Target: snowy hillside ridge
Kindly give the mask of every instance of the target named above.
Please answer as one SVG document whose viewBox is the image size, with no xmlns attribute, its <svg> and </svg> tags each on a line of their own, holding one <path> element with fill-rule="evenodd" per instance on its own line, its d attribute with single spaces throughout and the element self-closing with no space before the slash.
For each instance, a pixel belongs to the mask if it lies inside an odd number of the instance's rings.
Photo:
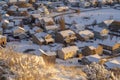
<svg viewBox="0 0 120 80">
<path fill-rule="evenodd" d="M 53 67 L 45 66 L 45 64 L 43 60 L 42 62 L 42 57 L 40 56 L 38 56 L 26 54 L 14 52 L 12 49 L 0 49 L 0 60 L 4 60 L 5 62 L 9 67 L 9 69 L 11 70 L 12 74 L 8 74 L 7 78 L 9 78 L 6 80 L 120 80 L 119 77 L 118 79 L 119 75 L 119 73 L 117 78 L 116 76 L 118 75 L 113 75 L 115 74 L 111 71 L 108 71 L 104 66 L 94 63 L 92 63 L 92 64 L 79 67 L 75 67 L 74 65 L 74 67 L 70 66 L 68 67 L 60 65 L 57 65 L 57 63 L 54 67 L 52 66 Z M 7 68 L 8 71 L 7 72 L 9 71 Z"/>
<path fill-rule="evenodd" d="M 73 67 L 67 67 L 56 65 L 55 67 L 51 67 L 45 66 L 44 61 L 43 63 L 42 58 L 41 56 L 37 56 L 33 55 L 25 54 L 15 52 L 11 49 L 0 49 L 0 59 L 4 60 L 8 65 L 10 68 L 10 69 L 15 75 L 14 79 L 10 79 L 13 80 L 71 80 L 69 79 L 78 80 L 86 80 L 86 74 L 79 68 L 77 69 Z M 8 80 L 10 80 L 9 78 Z"/>
</svg>

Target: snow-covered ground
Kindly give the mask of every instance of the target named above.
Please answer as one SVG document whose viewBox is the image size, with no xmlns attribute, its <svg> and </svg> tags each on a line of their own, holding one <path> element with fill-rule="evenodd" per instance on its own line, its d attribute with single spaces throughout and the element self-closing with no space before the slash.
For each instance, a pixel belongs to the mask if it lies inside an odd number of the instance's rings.
<svg viewBox="0 0 120 80">
<path fill-rule="evenodd" d="M 45 51 L 45 52 L 54 51 L 56 52 L 57 50 L 62 48 L 63 45 L 61 44 L 55 43 L 47 45 L 39 45 L 35 44 L 31 41 L 26 41 L 24 40 L 20 42 L 16 41 L 17 42 L 8 42 L 7 45 L 8 48 L 13 48 L 13 50 L 17 51 L 15 52 L 24 53 L 28 53 L 31 54 L 29 53 L 37 55 L 41 55 L 40 51 L 38 50 L 41 49 Z M 26 52 L 26 51 L 27 51 L 28 52 Z"/>
<path fill-rule="evenodd" d="M 95 21 L 93 20 L 97 20 L 98 23 L 102 22 L 102 21 L 110 19 L 119 20 L 120 22 L 120 16 L 119 18 L 120 12 L 120 10 L 110 9 L 99 9 L 101 10 L 96 10 L 90 11 L 82 12 L 79 14 L 71 14 L 65 15 L 65 22 L 70 24 L 74 22 L 78 23 L 79 24 L 89 25 L 90 24 L 93 22 Z M 85 19 L 85 17 L 89 18 L 90 19 Z"/>
<path fill-rule="evenodd" d="M 40 49 L 39 45 L 34 44 L 30 41 L 23 41 L 21 42 L 11 42 L 7 43 L 8 47 L 9 49 L 9 47 L 14 49 L 12 50 L 15 50 L 17 52 L 22 53 L 27 50 L 29 49 L 33 50 L 28 53 L 33 53 L 37 55 L 40 55 L 39 47 Z"/>
</svg>

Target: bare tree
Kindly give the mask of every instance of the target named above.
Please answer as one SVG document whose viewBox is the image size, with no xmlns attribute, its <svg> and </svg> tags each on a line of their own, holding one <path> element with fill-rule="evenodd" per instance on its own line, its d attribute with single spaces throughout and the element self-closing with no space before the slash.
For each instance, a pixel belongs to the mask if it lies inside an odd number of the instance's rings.
<svg viewBox="0 0 120 80">
<path fill-rule="evenodd" d="M 63 17 L 61 17 L 59 21 L 60 27 L 61 30 L 65 30 L 65 21 Z"/>
</svg>

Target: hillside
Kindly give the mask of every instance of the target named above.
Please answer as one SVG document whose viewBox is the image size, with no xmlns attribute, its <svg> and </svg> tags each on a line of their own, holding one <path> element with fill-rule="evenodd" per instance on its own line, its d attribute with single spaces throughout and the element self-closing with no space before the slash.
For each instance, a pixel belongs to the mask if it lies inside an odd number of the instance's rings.
<svg viewBox="0 0 120 80">
<path fill-rule="evenodd" d="M 53 66 L 55 67 L 50 67 L 46 66 L 42 58 L 43 57 L 33 55 L 18 53 L 15 52 L 10 49 L 9 50 L 5 49 L 1 49 L 0 52 L 0 70 L 4 71 L 3 72 L 3 74 L 1 71 L 0 76 L 1 80 L 5 79 L 3 80 L 72 80 L 70 79 L 75 80 L 119 80 L 119 77 L 120 73 L 117 73 L 117 75 L 112 72 L 105 69 L 105 67 L 95 63 L 88 65 L 85 66 L 80 68 L 81 67 L 68 67 L 57 65 Z M 114 69 L 113 71 L 115 71 Z"/>
<path fill-rule="evenodd" d="M 10 80 L 68 80 L 73 79 L 78 80 L 82 79 L 80 80 L 86 80 L 85 77 L 86 79 L 86 74 L 80 69 L 79 68 L 77 69 L 73 67 L 69 67 L 59 66 L 56 65 L 55 67 L 47 67 L 44 62 L 42 58 L 43 57 L 33 55 L 18 53 L 15 52 L 10 49 L 11 50 L 1 49 L 0 52 L 0 59 L 4 60 L 7 65 L 8 65 L 10 69 L 14 74 L 14 76 L 8 75 L 11 77 L 9 78 L 13 78 Z M 11 79 L 6 79 L 9 80 Z"/>
</svg>

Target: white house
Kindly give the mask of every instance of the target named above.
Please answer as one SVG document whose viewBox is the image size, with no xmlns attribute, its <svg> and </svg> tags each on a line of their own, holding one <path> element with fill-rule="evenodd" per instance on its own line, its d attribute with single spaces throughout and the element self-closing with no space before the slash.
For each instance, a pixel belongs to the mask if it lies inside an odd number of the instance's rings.
<svg viewBox="0 0 120 80">
<path fill-rule="evenodd" d="M 48 34 L 44 32 L 38 32 L 40 33 L 33 34 L 32 38 L 33 42 L 39 44 L 37 45 L 45 44 L 54 43 L 54 39 L 53 39 L 52 35 Z"/>
<path fill-rule="evenodd" d="M 78 49 L 79 50 L 77 46 L 67 46 L 69 47 L 65 47 L 59 50 L 58 51 L 58 57 L 62 59 L 66 59 L 65 60 L 76 56 L 77 54 Z"/>
<path fill-rule="evenodd" d="M 77 38 L 82 41 L 84 41 L 88 40 L 92 38 L 94 38 L 94 33 L 92 31 L 88 30 L 82 30 L 84 31 L 79 31 L 81 32 L 77 33 Z"/>
</svg>

